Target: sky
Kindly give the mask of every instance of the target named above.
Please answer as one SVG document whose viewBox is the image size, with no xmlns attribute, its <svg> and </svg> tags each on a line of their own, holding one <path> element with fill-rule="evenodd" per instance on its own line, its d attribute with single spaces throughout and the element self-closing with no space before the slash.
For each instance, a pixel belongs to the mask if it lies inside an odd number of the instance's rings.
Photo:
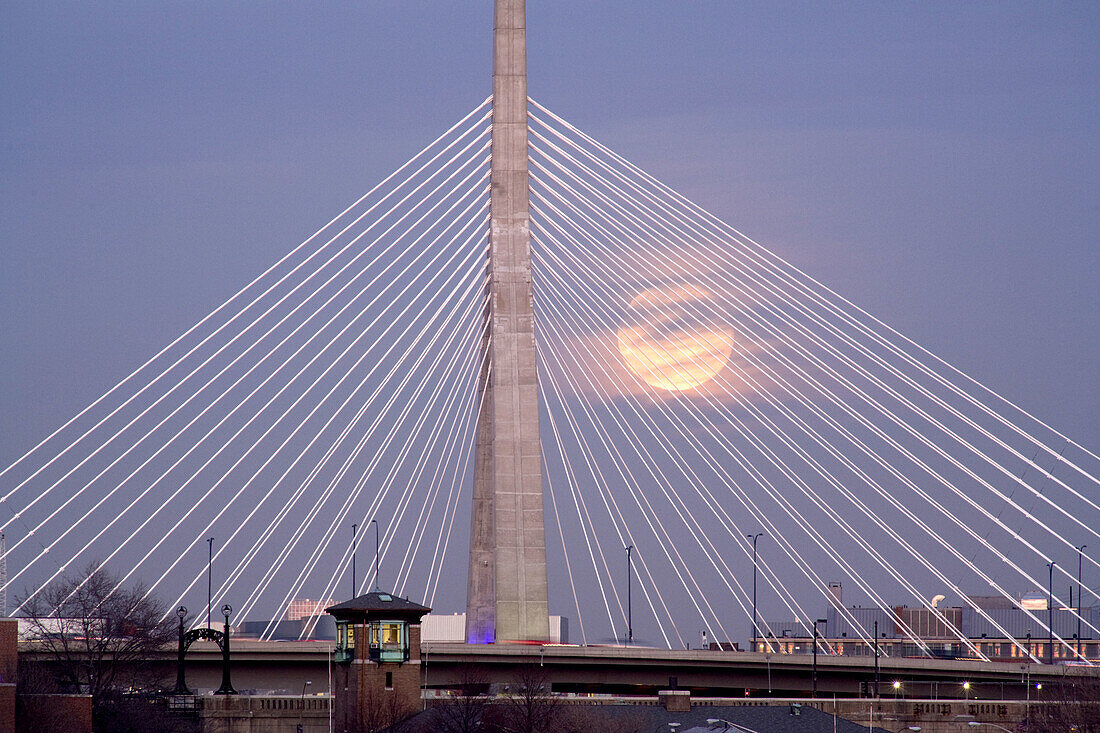
<svg viewBox="0 0 1100 733">
<path fill-rule="evenodd" d="M 1100 370 L 1100 206 L 1100 100 L 1098 96 L 1100 9 L 1093 2 L 907 3 L 530 1 L 528 13 L 530 95 L 762 244 L 996 391 L 1093 450 L 1100 446 L 1095 376 Z M 220 303 L 485 98 L 490 90 L 491 2 L 393 2 L 297 4 L 9 2 L 0 9 L 0 326 L 0 464 L 6 465 Z"/>
</svg>

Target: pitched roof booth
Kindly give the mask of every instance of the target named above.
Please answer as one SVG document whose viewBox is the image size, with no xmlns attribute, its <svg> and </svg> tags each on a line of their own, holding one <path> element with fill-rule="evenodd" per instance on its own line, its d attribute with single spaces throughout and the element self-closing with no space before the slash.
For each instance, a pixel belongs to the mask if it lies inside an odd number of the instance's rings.
<svg viewBox="0 0 1100 733">
<path fill-rule="evenodd" d="M 337 731 L 371 730 L 390 725 L 420 710 L 420 620 L 432 609 L 388 593 L 375 591 L 327 608 L 326 612 L 335 618 L 337 630 L 333 672 L 334 678 L 334 724 Z"/>
</svg>

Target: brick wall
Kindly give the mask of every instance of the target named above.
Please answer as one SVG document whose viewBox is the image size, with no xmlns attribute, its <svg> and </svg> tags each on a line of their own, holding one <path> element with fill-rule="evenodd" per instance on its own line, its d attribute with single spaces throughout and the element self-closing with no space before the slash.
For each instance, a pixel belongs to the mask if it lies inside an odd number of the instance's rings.
<svg viewBox="0 0 1100 733">
<path fill-rule="evenodd" d="M 13 619 L 0 619 L 0 683 L 17 683 L 18 655 L 18 622 Z"/>
<path fill-rule="evenodd" d="M 51 695 L 19 695 L 17 705 L 18 725 L 14 728 L 20 733 L 92 733 L 92 710 L 91 697 L 87 695 Z"/>
<path fill-rule="evenodd" d="M 334 730 L 338 733 L 367 733 L 387 727 L 409 715 L 419 711 L 421 707 L 420 625 L 410 625 L 410 660 L 403 663 L 378 663 L 368 660 L 365 626 L 357 624 L 355 657 L 351 662 L 334 665 Z"/>
</svg>

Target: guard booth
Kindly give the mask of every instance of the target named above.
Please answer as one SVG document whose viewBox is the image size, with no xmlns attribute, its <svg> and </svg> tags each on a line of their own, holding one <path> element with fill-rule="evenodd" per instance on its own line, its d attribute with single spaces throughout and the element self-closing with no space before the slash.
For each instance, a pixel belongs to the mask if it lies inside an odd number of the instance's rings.
<svg viewBox="0 0 1100 733">
<path fill-rule="evenodd" d="M 335 619 L 337 631 L 334 658 L 334 730 L 353 731 L 387 726 L 420 709 L 420 627 L 422 618 L 432 609 L 392 594 L 375 591 L 325 609 Z"/>
</svg>

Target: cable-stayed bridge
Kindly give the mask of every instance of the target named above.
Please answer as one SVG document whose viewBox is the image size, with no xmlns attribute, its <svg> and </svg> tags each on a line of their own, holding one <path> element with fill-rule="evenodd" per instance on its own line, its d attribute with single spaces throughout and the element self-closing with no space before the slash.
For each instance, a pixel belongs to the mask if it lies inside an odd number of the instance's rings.
<svg viewBox="0 0 1100 733">
<path fill-rule="evenodd" d="M 829 582 L 839 580 L 871 607 L 922 606 L 955 634 L 966 653 L 982 659 L 984 653 L 930 601 L 944 593 L 1014 639 L 1001 620 L 968 596 L 999 596 L 1014 604 L 1022 590 L 1047 595 L 1090 636 L 1100 633 L 1080 607 L 1096 605 L 1095 591 L 1077 583 L 1077 561 L 1095 573 L 1098 456 L 944 362 L 670 189 L 536 102 L 529 101 L 530 242 L 551 611 L 574 617 L 581 641 L 623 640 L 630 622 L 645 642 L 677 649 L 694 643 L 703 628 L 714 641 L 743 642 L 753 631 L 752 547 L 744 535 L 766 533 L 757 560 L 760 598 L 788 617 L 811 623 L 829 603 Z M 353 593 L 351 525 L 360 527 L 356 593 L 380 585 L 438 607 L 461 608 L 484 376 L 493 370 L 487 339 L 493 101 L 486 100 L 399 169 L 5 471 L 1 495 L 11 594 L 35 593 L 61 575 L 102 563 L 174 604 L 201 605 L 208 548 L 214 556 L 214 604 L 232 600 L 240 619 L 275 619 L 295 597 L 332 598 Z M 1061 659 L 1075 659 L 1078 647 L 1045 611 L 1025 610 L 1036 638 L 1052 634 Z M 872 628 L 841 606 L 856 639 L 871 640 Z M 381 576 L 374 578 L 371 547 L 378 526 Z M 915 646 L 927 647 L 921 629 L 900 628 Z M 769 625 L 774 612 L 759 619 L 761 637 L 780 636 Z M 1017 639 L 1019 656 L 1038 658 Z"/>
</svg>

